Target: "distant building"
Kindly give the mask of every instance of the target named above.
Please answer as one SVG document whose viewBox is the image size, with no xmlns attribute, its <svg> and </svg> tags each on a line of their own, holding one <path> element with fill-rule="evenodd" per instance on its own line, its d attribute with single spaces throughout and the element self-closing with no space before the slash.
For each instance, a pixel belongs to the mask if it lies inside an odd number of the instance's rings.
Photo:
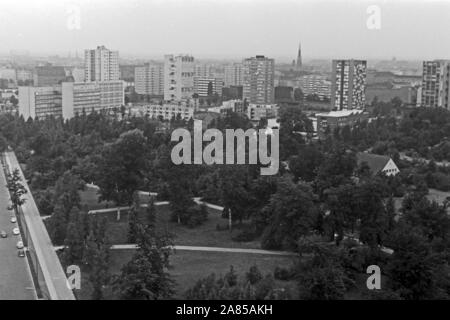
<svg viewBox="0 0 450 320">
<path fill-rule="evenodd" d="M 354 109 L 356 110 L 349 110 L 333 111 L 325 113 L 320 113 L 316 114 L 317 122 L 317 129 L 318 137 L 321 138 L 325 137 L 329 133 L 333 133 L 335 129 L 347 126 L 351 127 L 357 123 L 363 120 L 368 119 L 368 114 L 360 110 Z"/>
<path fill-rule="evenodd" d="M 160 119 L 169 120 L 175 117 L 175 118 L 179 115 L 182 119 L 187 120 L 193 118 L 194 114 L 194 108 L 188 106 L 175 104 L 166 104 L 162 105 L 148 105 L 144 106 L 145 112 L 149 117 L 156 119 Z"/>
<path fill-rule="evenodd" d="M 34 75 L 34 86 L 39 87 L 43 87 L 54 86 L 59 84 L 66 80 L 66 74 L 65 70 L 63 66 L 56 66 L 48 65 L 46 66 L 39 66 L 35 68 Z"/>
<path fill-rule="evenodd" d="M 274 104 L 272 105 L 264 104 L 260 105 L 256 104 L 250 104 L 247 109 L 247 114 L 248 118 L 252 121 L 259 121 L 263 119 L 274 118 L 278 117 L 278 106 Z"/>
<path fill-rule="evenodd" d="M 309 75 L 303 76 L 298 80 L 298 85 L 302 91 L 305 96 L 311 95 L 312 96 L 316 96 L 320 100 L 329 100 L 331 96 L 331 81 L 328 80 L 326 76 L 322 75 Z"/>
<path fill-rule="evenodd" d="M 394 161 L 388 156 L 373 154 L 368 153 L 364 152 L 358 152 L 357 155 L 357 162 L 359 167 L 362 163 L 366 163 L 370 169 L 371 173 L 375 175 L 381 172 L 389 176 L 393 176 L 397 175 L 400 171 Z"/>
<path fill-rule="evenodd" d="M 365 109 L 365 96 L 366 74 L 367 62 L 364 60 L 332 60 L 332 67 L 331 98 L 331 105 L 334 109 L 338 110 L 361 109 Z"/>
<path fill-rule="evenodd" d="M 19 113 L 26 121 L 29 117 L 43 119 L 50 115 L 57 117 L 62 116 L 62 101 L 61 86 L 47 87 L 34 87 L 29 86 L 25 87 L 19 87 Z"/>
<path fill-rule="evenodd" d="M 194 75 L 195 77 L 210 78 L 214 77 L 213 69 L 211 65 L 207 64 L 196 64 L 194 68 Z"/>
<path fill-rule="evenodd" d="M 242 86 L 243 84 L 243 67 L 242 63 L 233 63 L 235 64 L 225 66 L 224 71 L 224 84 L 226 87 L 235 86 Z"/>
<path fill-rule="evenodd" d="M 195 76 L 194 79 L 194 93 L 196 93 L 201 97 L 206 97 L 210 95 L 218 94 L 220 97 L 222 94 L 223 82 L 223 78 L 211 77 L 203 77 Z"/>
<path fill-rule="evenodd" d="M 166 55 L 164 63 L 164 101 L 176 102 L 191 99 L 194 92 L 194 57 L 187 55 L 180 55 L 176 56 L 172 55 Z"/>
<path fill-rule="evenodd" d="M 143 66 L 136 67 L 134 76 L 135 82 L 135 89 L 136 93 L 144 95 L 160 96 L 164 95 L 164 66 L 161 64 L 152 64 L 148 63 Z"/>
<path fill-rule="evenodd" d="M 243 101 L 241 100 L 227 100 L 229 101 L 224 101 L 221 106 L 215 107 L 211 107 L 207 109 L 208 112 L 212 112 L 216 113 L 225 114 L 229 112 L 229 111 L 233 112 L 242 113 L 244 112 Z"/>
<path fill-rule="evenodd" d="M 119 62 L 119 55 L 118 51 L 112 51 L 108 49 L 104 46 L 99 46 L 95 49 L 91 50 L 85 50 L 85 81 L 115 81 L 120 79 Z"/>
<path fill-rule="evenodd" d="M 33 71 L 32 70 L 22 69 L 17 69 L 16 72 L 16 76 L 17 82 L 24 82 L 22 83 L 33 81 L 34 79 Z"/>
<path fill-rule="evenodd" d="M 248 103 L 260 105 L 265 104 L 269 105 L 274 103 L 274 67 L 275 63 L 274 59 L 270 59 L 261 55 L 254 57 L 245 59 L 243 63 L 243 99 L 246 99 Z"/>
<path fill-rule="evenodd" d="M 422 107 L 442 107 L 450 110 L 449 98 L 450 92 L 450 87 L 449 83 L 450 79 L 450 60 L 436 60 L 432 61 L 423 61 L 423 69 L 422 86 L 420 102 Z"/>
<path fill-rule="evenodd" d="M 62 114 L 64 119 L 69 119 L 78 114 L 80 114 L 84 111 L 87 115 L 93 111 L 100 111 L 115 108 L 124 105 L 124 83 L 121 79 L 116 81 L 84 82 L 78 83 L 68 82 L 62 84 Z"/>
<path fill-rule="evenodd" d="M 84 68 L 80 68 L 76 67 L 72 69 L 70 73 L 74 80 L 74 82 L 84 82 L 85 76 L 85 72 Z"/>
<path fill-rule="evenodd" d="M 100 111 L 119 107 L 124 104 L 124 83 L 120 80 L 115 81 L 93 82 L 82 82 L 78 83 L 72 82 L 63 82 L 62 84 L 50 87 L 19 87 L 19 112 L 25 119 L 38 117 L 42 119 L 50 115 L 57 117 L 61 116 L 65 119 L 71 119 L 76 113 L 80 114 L 84 111 L 87 115 L 93 111 Z"/>
</svg>

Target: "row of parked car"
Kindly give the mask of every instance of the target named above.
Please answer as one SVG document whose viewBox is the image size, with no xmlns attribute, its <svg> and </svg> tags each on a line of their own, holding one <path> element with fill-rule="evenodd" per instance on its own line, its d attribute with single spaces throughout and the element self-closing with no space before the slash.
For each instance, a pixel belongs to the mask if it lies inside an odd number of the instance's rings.
<svg viewBox="0 0 450 320">
<path fill-rule="evenodd" d="M 25 257 L 25 253 L 23 241 L 19 240 L 16 245 L 16 246 L 18 250 L 18 256 L 21 257 Z M 18 227 L 14 227 L 16 228 L 13 228 L 12 233 L 14 236 L 18 236 L 20 235 L 20 231 Z M 8 233 L 6 231 L 2 230 L 0 232 L 0 237 L 2 238 L 6 238 L 8 237 Z M 14 216 L 12 216 L 10 220 L 10 221 L 12 224 L 16 224 L 17 222 L 17 218 Z"/>
</svg>

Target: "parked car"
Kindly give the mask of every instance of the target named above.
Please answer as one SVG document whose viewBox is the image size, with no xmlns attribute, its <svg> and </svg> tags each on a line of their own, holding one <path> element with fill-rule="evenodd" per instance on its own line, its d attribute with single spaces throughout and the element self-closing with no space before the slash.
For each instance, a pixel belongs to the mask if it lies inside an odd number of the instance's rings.
<svg viewBox="0 0 450 320">
<path fill-rule="evenodd" d="M 19 235 L 20 233 L 19 228 L 14 228 L 13 231 L 13 235 Z"/>
<path fill-rule="evenodd" d="M 0 230 L 0 234 L 1 238 L 7 238 L 7 233 L 6 232 L 2 230 L 1 232 Z"/>
<path fill-rule="evenodd" d="M 14 217 L 11 217 L 10 222 L 12 223 L 16 223 L 17 221 L 16 217 L 12 216 Z"/>
<path fill-rule="evenodd" d="M 18 252 L 18 256 L 21 257 L 25 257 L 25 253 L 24 249 L 19 249 Z"/>
<path fill-rule="evenodd" d="M 23 242 L 22 241 L 18 241 L 16 245 L 17 249 L 23 249 L 24 247 Z"/>
</svg>

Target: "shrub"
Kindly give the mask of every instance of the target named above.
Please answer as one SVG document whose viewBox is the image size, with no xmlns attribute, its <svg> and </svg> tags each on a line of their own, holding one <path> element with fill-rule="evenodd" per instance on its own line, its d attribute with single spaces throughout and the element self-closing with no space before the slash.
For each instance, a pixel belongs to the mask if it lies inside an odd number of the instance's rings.
<svg viewBox="0 0 450 320">
<path fill-rule="evenodd" d="M 246 274 L 246 279 L 253 285 L 260 281 L 263 277 L 262 274 L 256 265 L 252 265 L 249 270 Z"/>
</svg>

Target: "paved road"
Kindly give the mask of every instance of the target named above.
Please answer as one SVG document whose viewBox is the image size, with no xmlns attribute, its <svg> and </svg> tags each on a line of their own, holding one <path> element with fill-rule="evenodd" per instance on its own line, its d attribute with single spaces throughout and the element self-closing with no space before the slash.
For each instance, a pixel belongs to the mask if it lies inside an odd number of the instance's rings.
<svg viewBox="0 0 450 320">
<path fill-rule="evenodd" d="M 35 291 L 29 267 L 26 258 L 21 258 L 17 256 L 16 242 L 20 239 L 12 234 L 12 229 L 17 225 L 10 222 L 11 212 L 7 208 L 9 201 L 9 197 L 6 185 L 6 181 L 2 166 L 0 164 L 0 230 L 4 230 L 9 234 L 7 239 L 0 238 L 0 300 L 31 300 L 36 299 Z"/>
<path fill-rule="evenodd" d="M 297 254 L 293 252 L 278 251 L 274 251 L 258 249 L 229 248 L 215 247 L 193 246 L 182 246 L 177 245 L 173 246 L 173 250 L 188 251 L 202 251 L 213 252 L 236 253 L 244 253 L 257 254 L 274 255 L 293 256 Z M 116 250 L 131 249 L 135 249 L 138 247 L 133 244 L 127 244 L 123 245 L 112 245 L 110 249 Z"/>
</svg>

